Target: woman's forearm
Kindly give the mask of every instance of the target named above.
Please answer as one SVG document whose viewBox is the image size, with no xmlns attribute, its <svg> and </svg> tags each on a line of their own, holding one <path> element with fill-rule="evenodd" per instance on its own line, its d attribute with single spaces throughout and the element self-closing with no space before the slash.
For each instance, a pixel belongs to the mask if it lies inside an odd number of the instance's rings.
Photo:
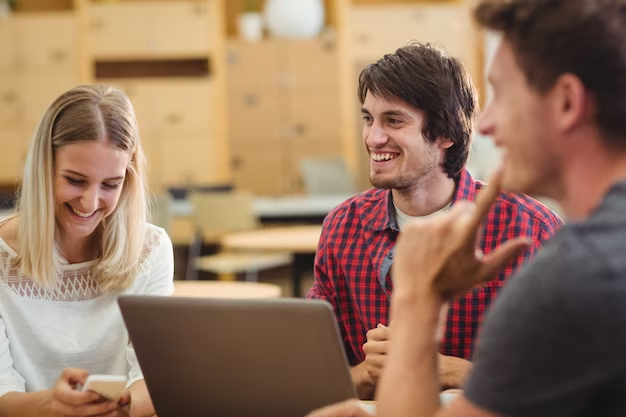
<svg viewBox="0 0 626 417">
<path fill-rule="evenodd" d="M 20 417 L 43 416 L 47 415 L 46 409 L 50 398 L 49 391 L 42 391 L 38 392 L 27 393 L 19 392 L 10 392 L 0 397 L 0 417 Z"/>
<path fill-rule="evenodd" d="M 145 380 L 142 379 L 135 382 L 128 388 L 131 396 L 130 417 L 142 417 L 153 416 L 155 412 L 153 404 L 149 394 Z"/>
</svg>

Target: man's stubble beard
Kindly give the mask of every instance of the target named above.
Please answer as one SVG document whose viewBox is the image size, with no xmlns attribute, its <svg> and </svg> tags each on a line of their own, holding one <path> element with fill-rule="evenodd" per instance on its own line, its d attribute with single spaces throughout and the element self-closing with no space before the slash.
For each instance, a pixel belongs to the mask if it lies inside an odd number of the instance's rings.
<svg viewBox="0 0 626 417">
<path fill-rule="evenodd" d="M 412 192 L 412 191 L 423 188 L 427 178 L 432 174 L 434 170 L 438 168 L 436 157 L 431 157 L 426 161 L 424 166 L 418 175 L 412 176 L 402 173 L 395 177 L 389 179 L 377 178 L 370 173 L 369 179 L 372 186 L 377 188 L 386 189 L 391 189 L 396 190 L 403 194 Z"/>
</svg>

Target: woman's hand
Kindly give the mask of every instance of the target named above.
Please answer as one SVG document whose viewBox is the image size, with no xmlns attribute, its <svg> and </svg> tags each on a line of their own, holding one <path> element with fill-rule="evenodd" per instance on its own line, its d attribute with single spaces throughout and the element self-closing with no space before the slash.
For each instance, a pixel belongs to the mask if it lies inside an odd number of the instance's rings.
<svg viewBox="0 0 626 417">
<path fill-rule="evenodd" d="M 119 402 L 108 400 L 95 392 L 83 391 L 77 390 L 78 385 L 84 385 L 89 374 L 88 371 L 82 369 L 66 368 L 61 375 L 51 390 L 43 392 L 48 396 L 46 403 L 47 414 L 52 417 L 89 417 L 93 416 L 104 417 L 117 417 L 128 416 L 128 405 L 131 398 L 126 394 L 121 398 Z"/>
<path fill-rule="evenodd" d="M 353 399 L 321 408 L 310 413 L 307 417 L 372 417 L 373 415 L 360 406 L 359 401 Z"/>
</svg>

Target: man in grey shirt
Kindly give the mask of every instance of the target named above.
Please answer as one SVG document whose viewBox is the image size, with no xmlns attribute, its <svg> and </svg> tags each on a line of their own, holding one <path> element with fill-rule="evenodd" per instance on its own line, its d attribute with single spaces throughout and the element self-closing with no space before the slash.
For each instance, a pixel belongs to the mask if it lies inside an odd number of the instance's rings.
<svg viewBox="0 0 626 417">
<path fill-rule="evenodd" d="M 506 150 L 503 165 L 474 205 L 460 205 L 435 218 L 413 222 L 404 229 L 397 244 L 394 265 L 394 291 L 391 314 L 393 342 L 379 386 L 377 408 L 380 416 L 409 417 L 626 416 L 626 0 L 482 0 L 474 12 L 480 25 L 503 34 L 488 74 L 495 94 L 479 120 L 479 129 Z M 514 238 L 490 253 L 477 253 L 475 244 L 483 220 L 501 186 L 509 191 L 545 196 L 558 201 L 570 221 L 505 288 L 484 321 L 471 372 L 463 394 L 447 408 L 441 408 L 438 395 L 436 330 L 443 302 L 481 282 L 508 263 L 528 242 Z M 362 416 L 367 415 L 352 401 L 315 412 L 314 417 Z"/>
</svg>

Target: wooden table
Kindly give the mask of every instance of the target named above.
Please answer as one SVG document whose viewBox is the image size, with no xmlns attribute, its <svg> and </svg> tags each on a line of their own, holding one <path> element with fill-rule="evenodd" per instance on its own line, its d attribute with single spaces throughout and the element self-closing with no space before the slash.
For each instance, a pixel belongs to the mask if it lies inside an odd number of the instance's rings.
<svg viewBox="0 0 626 417">
<path fill-rule="evenodd" d="M 281 288 L 276 285 L 267 283 L 247 282 L 199 281 L 182 281 L 178 280 L 174 282 L 174 296 L 205 298 L 238 298 L 242 299 L 257 298 L 279 298 L 281 295 Z"/>
<path fill-rule="evenodd" d="M 224 249 L 259 251 L 281 251 L 293 253 L 292 283 L 295 296 L 302 296 L 301 289 L 301 280 L 305 271 L 311 270 L 322 229 L 322 225 L 307 225 L 305 226 L 289 226 L 266 228 L 243 232 L 228 234 L 221 239 L 221 244 Z"/>
</svg>

